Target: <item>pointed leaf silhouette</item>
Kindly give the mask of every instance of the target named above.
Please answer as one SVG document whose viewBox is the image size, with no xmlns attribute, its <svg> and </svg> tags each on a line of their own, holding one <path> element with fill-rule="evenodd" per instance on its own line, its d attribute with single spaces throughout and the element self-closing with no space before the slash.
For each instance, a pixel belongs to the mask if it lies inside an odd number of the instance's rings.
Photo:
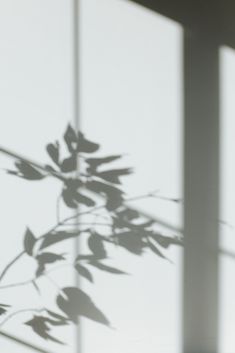
<svg viewBox="0 0 235 353">
<path fill-rule="evenodd" d="M 117 194 L 124 194 L 124 192 L 118 188 L 114 186 L 100 181 L 94 180 L 90 181 L 89 180 L 86 184 L 86 187 L 90 190 L 97 193 L 102 194 L 111 198 L 114 197 L 116 197 Z"/>
<path fill-rule="evenodd" d="M 142 239 L 140 235 L 132 232 L 125 232 L 115 235 L 118 245 L 124 248 L 130 252 L 136 255 L 141 255 L 143 251 L 143 249 L 146 245 L 144 241 Z"/>
<path fill-rule="evenodd" d="M 64 296 L 58 294 L 57 300 L 57 304 L 60 309 L 65 313 L 72 322 L 77 323 L 78 321 L 78 317 L 82 316 L 102 324 L 109 326 L 110 325 L 109 321 L 103 313 L 96 306 L 88 295 L 80 289 L 75 287 L 67 287 L 63 288 Z"/>
<path fill-rule="evenodd" d="M 78 147 L 77 151 L 79 152 L 90 153 L 96 152 L 99 149 L 100 145 L 96 143 L 90 141 L 86 139 L 83 133 L 79 132 L 78 137 Z"/>
<path fill-rule="evenodd" d="M 164 236 L 158 233 L 151 232 L 150 237 L 155 240 L 158 244 L 164 248 L 168 248 L 171 245 L 177 245 L 182 246 L 183 244 L 182 240 L 178 237 L 174 237 Z"/>
<path fill-rule="evenodd" d="M 131 174 L 132 173 L 132 169 L 128 168 L 124 168 L 122 169 L 116 169 L 105 171 L 100 172 L 96 172 L 95 175 L 102 179 L 103 179 L 111 183 L 117 184 L 121 184 L 120 179 L 120 177 Z"/>
<path fill-rule="evenodd" d="M 45 270 L 47 264 L 49 264 L 53 263 L 57 261 L 65 260 L 64 256 L 60 254 L 50 253 L 51 252 L 46 252 L 37 256 L 36 259 L 38 262 L 38 267 L 36 273 L 36 275 L 37 277 L 41 275 Z"/>
<path fill-rule="evenodd" d="M 49 233 L 44 235 L 44 238 L 40 246 L 40 249 L 44 249 L 54 244 L 76 237 L 81 233 L 77 231 L 76 232 L 72 232 L 60 231 L 61 232 Z"/>
<path fill-rule="evenodd" d="M 0 305 L 0 316 L 6 313 L 7 311 L 4 307 L 3 309 Z"/>
<path fill-rule="evenodd" d="M 27 228 L 25 233 L 24 240 L 24 248 L 26 253 L 31 256 L 33 255 L 33 249 L 35 244 L 37 240 L 35 236 L 33 234 L 29 228 Z"/>
<path fill-rule="evenodd" d="M 17 176 L 22 178 L 21 174 L 17 171 L 13 170 L 6 169 L 7 174 Z"/>
<path fill-rule="evenodd" d="M 74 199 L 74 194 L 70 189 L 66 188 L 65 188 L 62 193 L 62 196 L 65 203 L 69 208 L 77 208 L 77 204 L 75 200 Z"/>
<path fill-rule="evenodd" d="M 154 253 L 160 257 L 164 259 L 167 259 L 157 247 L 150 241 L 148 241 L 149 248 L 151 249 L 153 253 Z"/>
<path fill-rule="evenodd" d="M 90 190 L 105 197 L 107 202 L 106 201 L 106 206 L 107 210 L 113 210 L 120 206 L 123 202 L 123 196 L 124 192 L 114 186 L 99 181 L 94 180 L 86 182 L 86 187 Z"/>
<path fill-rule="evenodd" d="M 106 257 L 106 252 L 102 239 L 98 233 L 93 233 L 89 236 L 88 241 L 88 245 L 90 249 L 94 255 L 97 259 L 101 259 Z"/>
<path fill-rule="evenodd" d="M 46 177 L 40 172 L 37 169 L 27 162 L 23 161 L 25 160 L 20 160 L 16 162 L 15 161 L 15 165 L 18 170 L 18 171 L 15 172 L 15 175 L 17 175 L 22 178 L 30 180 L 40 180 Z M 12 175 L 13 173 L 15 171 L 12 171 Z"/>
<path fill-rule="evenodd" d="M 11 306 L 9 305 L 8 305 L 0 303 L 0 316 L 6 313 L 8 308 Z"/>
<path fill-rule="evenodd" d="M 50 172 L 55 173 L 56 173 L 56 172 L 55 168 L 49 165 L 45 165 L 45 169 Z"/>
<path fill-rule="evenodd" d="M 63 344 L 65 344 L 64 343 L 49 334 L 49 333 L 51 330 L 49 325 L 55 326 L 60 325 L 64 325 L 64 323 L 59 323 L 59 321 L 52 320 L 44 317 L 42 316 L 35 315 L 32 319 L 26 322 L 25 321 L 25 325 L 30 326 L 36 334 L 37 334 L 41 337 L 46 340 L 50 340 L 56 343 Z"/>
<path fill-rule="evenodd" d="M 63 255 L 59 254 L 57 254 L 49 252 L 45 252 L 41 254 L 36 257 L 37 261 L 44 264 L 53 263 L 57 261 L 64 260 L 65 260 L 65 257 Z"/>
<path fill-rule="evenodd" d="M 122 271 L 118 269 L 104 264 L 97 261 L 90 261 L 89 264 L 95 267 L 100 270 L 108 272 L 112 274 L 117 274 L 121 275 L 126 274 L 128 273 Z"/>
<path fill-rule="evenodd" d="M 79 203 L 86 205 L 87 207 L 91 207 L 95 206 L 95 202 L 89 197 L 88 197 L 80 192 L 76 192 L 75 194 L 74 192 L 74 199 Z"/>
<path fill-rule="evenodd" d="M 52 317 L 62 323 L 66 324 L 68 322 L 67 318 L 59 314 L 54 312 L 55 311 L 47 310 L 47 313 Z"/>
<path fill-rule="evenodd" d="M 75 268 L 79 274 L 85 278 L 89 281 L 93 283 L 93 277 L 89 270 L 85 267 L 77 263 L 75 266 Z"/>
<path fill-rule="evenodd" d="M 34 280 L 32 280 L 32 284 L 40 296 L 41 294 L 41 292 L 39 286 L 38 286 L 36 281 Z"/>
<path fill-rule="evenodd" d="M 47 151 L 53 162 L 57 165 L 59 165 L 59 143 L 57 140 L 55 144 L 51 143 L 46 146 Z"/>
<path fill-rule="evenodd" d="M 88 207 L 92 207 L 96 204 L 95 203 L 90 197 L 88 197 L 81 193 L 73 190 L 66 187 L 63 191 L 62 194 L 63 199 L 66 205 L 70 208 L 77 208 L 77 207 L 79 203 L 82 204 L 86 205 Z"/>
<path fill-rule="evenodd" d="M 101 165 L 104 164 L 110 163 L 116 160 L 121 158 L 123 156 L 119 155 L 113 155 L 115 156 L 111 156 L 100 158 L 90 158 L 86 159 L 86 161 L 91 169 L 92 170 L 94 170 Z"/>
<path fill-rule="evenodd" d="M 70 153 L 73 153 L 77 148 L 77 136 L 75 131 L 71 126 L 70 124 L 69 124 L 64 135 L 64 139 L 68 149 Z"/>
<path fill-rule="evenodd" d="M 43 276 L 43 274 L 45 270 L 46 269 L 45 264 L 41 263 L 38 263 L 38 266 L 35 274 L 36 278 L 40 277 L 42 274 Z"/>
</svg>

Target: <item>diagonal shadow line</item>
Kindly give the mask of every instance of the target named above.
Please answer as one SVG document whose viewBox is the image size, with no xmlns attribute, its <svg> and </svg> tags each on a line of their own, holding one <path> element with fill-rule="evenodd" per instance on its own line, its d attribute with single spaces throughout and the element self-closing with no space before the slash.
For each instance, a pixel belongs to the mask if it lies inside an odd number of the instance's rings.
<svg viewBox="0 0 235 353">
<path fill-rule="evenodd" d="M 162 219 L 158 218 L 157 217 L 150 214 L 136 207 L 131 207 L 127 205 L 128 209 L 137 211 L 144 217 L 150 220 L 152 220 L 158 224 L 167 228 L 178 233 L 183 234 L 183 230 L 181 228 L 177 227 Z"/>
<path fill-rule="evenodd" d="M 232 258 L 234 261 L 235 259 L 235 252 L 225 250 L 219 249 L 219 254 L 222 255 Z"/>
<path fill-rule="evenodd" d="M 30 164 L 43 171 L 47 170 L 46 169 L 45 166 L 44 166 L 41 164 L 24 157 L 25 156 L 22 156 L 9 149 L 3 148 L 5 147 L 0 146 L 0 152 L 7 155 L 12 158 L 14 159 L 21 160 Z"/>
<path fill-rule="evenodd" d="M 44 172 L 46 172 L 60 179 L 60 173 L 55 172 L 57 171 L 49 170 L 45 167 L 47 166 L 31 160 L 12 151 L 1 146 L 0 147 L 0 152 L 16 160 L 19 160 L 29 164 Z"/>
<path fill-rule="evenodd" d="M 0 332 L 0 336 L 1 336 L 9 340 L 14 341 L 17 343 L 22 345 L 30 349 L 36 351 L 34 352 L 45 353 L 55 353 L 47 350 L 45 350 L 43 349 L 38 346 L 34 345 L 27 341 L 21 339 L 15 336 L 13 336 L 9 334 L 4 331 L 1 330 Z"/>
<path fill-rule="evenodd" d="M 126 206 L 130 209 L 137 210 L 140 214 L 148 219 L 152 220 L 160 225 L 165 227 L 171 230 L 182 233 L 182 229 L 170 224 L 169 223 L 150 214 L 142 210 L 135 207 Z M 45 353 L 53 353 L 51 352 L 43 349 L 17 337 L 11 335 L 3 331 L 0 331 L 0 336 L 4 337 L 7 339 L 12 340 L 28 348 L 32 349 L 36 352 Z M 4 148 L 0 146 L 0 152 L 6 154 L 12 158 L 22 160 L 40 169 L 45 171 L 45 166 L 42 165 L 34 161 L 30 160 L 29 159 L 19 155 L 16 153 Z"/>
<path fill-rule="evenodd" d="M 149 219 L 154 221 L 160 225 L 165 227 L 171 230 L 178 232 L 182 234 L 183 230 L 175 226 L 164 220 L 157 218 L 154 216 L 138 208 L 129 206 L 127 201 L 127 207 L 130 209 L 136 210 L 137 211 L 143 216 Z M 45 171 L 47 169 L 43 165 L 37 162 L 33 161 L 10 150 L 2 147 L 1 145 L 0 148 L 0 152 L 9 156 L 14 159 L 21 160 L 30 164 L 41 170 Z"/>
</svg>

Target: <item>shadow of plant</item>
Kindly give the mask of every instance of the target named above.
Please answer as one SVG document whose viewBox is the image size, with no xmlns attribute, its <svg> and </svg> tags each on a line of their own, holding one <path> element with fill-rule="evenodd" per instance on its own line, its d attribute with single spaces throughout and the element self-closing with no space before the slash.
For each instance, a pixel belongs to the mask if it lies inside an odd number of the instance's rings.
<svg viewBox="0 0 235 353">
<path fill-rule="evenodd" d="M 9 269 L 23 256 L 30 256 L 37 264 L 35 275 L 29 283 L 33 284 L 39 295 L 41 295 L 37 282 L 39 277 L 46 276 L 48 266 L 59 262 L 66 261 L 66 257 L 53 251 L 53 245 L 78 237 L 85 236 L 87 240 L 87 253 L 77 255 L 73 262 L 73 266 L 80 276 L 93 283 L 92 266 L 101 271 L 121 276 L 125 271 L 110 266 L 105 262 L 108 256 L 107 245 L 111 244 L 124 249 L 131 254 L 140 255 L 147 249 L 163 259 L 167 259 L 160 248 L 166 249 L 172 245 L 182 245 L 182 238 L 178 236 L 171 237 L 161 234 L 154 229 L 155 221 L 142 216 L 140 212 L 128 206 L 126 202 L 145 197 L 158 197 L 154 192 L 134 198 L 128 198 L 121 188 L 121 178 L 130 175 L 133 171 L 129 168 L 112 168 L 112 163 L 120 159 L 122 155 L 116 155 L 101 157 L 95 156 L 101 145 L 88 140 L 81 132 L 77 133 L 69 124 L 63 137 L 67 155 L 62 157 L 61 142 L 49 143 L 46 148 L 51 160 L 51 165 L 41 165 L 24 159 L 9 151 L 2 149 L 0 151 L 7 154 L 16 159 L 15 170 L 7 170 L 9 174 L 31 181 L 39 181 L 49 177 L 53 177 L 61 181 L 61 193 L 58 197 L 57 212 L 61 201 L 66 207 L 74 210 L 72 215 L 62 219 L 57 215 L 57 224 L 44 234 L 37 236 L 28 228 L 25 233 L 23 242 L 24 248 L 3 270 L 0 276 L 0 283 Z M 84 317 L 110 327 L 110 322 L 104 314 L 84 291 L 76 287 L 66 287 L 58 290 L 58 294 L 55 300 L 59 313 L 45 308 L 28 309 L 33 312 L 33 317 L 25 323 L 38 335 L 44 339 L 63 344 L 62 342 L 50 334 L 53 327 L 78 323 L 79 317 Z M 0 315 L 7 314 L 8 306 L 0 303 Z M 18 311 L 5 317 L 0 326 L 22 311 Z M 180 202 L 172 198 L 172 202 Z M 10 286 L 21 285 L 16 283 Z M 105 228 L 105 232 L 101 231 Z"/>
</svg>

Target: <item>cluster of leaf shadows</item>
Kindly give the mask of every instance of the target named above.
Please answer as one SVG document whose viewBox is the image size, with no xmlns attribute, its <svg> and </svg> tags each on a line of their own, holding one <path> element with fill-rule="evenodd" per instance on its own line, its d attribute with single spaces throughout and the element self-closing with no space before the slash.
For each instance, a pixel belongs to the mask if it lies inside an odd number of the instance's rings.
<svg viewBox="0 0 235 353">
<path fill-rule="evenodd" d="M 65 208 L 73 209 L 72 215 L 60 220 L 59 214 L 57 224 L 44 234 L 36 236 L 28 227 L 24 236 L 24 250 L 5 267 L 0 277 L 1 281 L 10 267 L 14 265 L 21 256 L 30 256 L 37 264 L 35 276 L 31 281 L 40 296 L 40 289 L 37 283 L 39 277 L 46 275 L 48 268 L 58 262 L 66 262 L 66 256 L 57 252 L 53 246 L 73 238 L 84 236 L 87 243 L 87 252 L 78 254 L 72 265 L 79 275 L 93 283 L 92 268 L 116 275 L 122 275 L 126 272 L 107 264 L 108 250 L 110 246 L 122 248 L 134 255 L 141 255 L 147 248 L 161 258 L 166 259 L 162 250 L 172 245 L 182 245 L 182 239 L 178 236 L 171 237 L 163 235 L 156 231 L 154 220 L 146 219 L 137 211 L 127 205 L 128 201 L 133 200 L 128 198 L 121 188 L 121 178 L 128 175 L 133 171 L 129 168 L 112 168 L 113 162 L 118 161 L 122 155 L 102 156 L 97 155 L 100 145 L 90 141 L 81 132 L 77 133 L 69 124 L 61 142 L 49 143 L 46 148 L 51 161 L 51 165 L 40 165 L 16 156 L 15 170 L 7 170 L 8 173 L 27 180 L 38 181 L 50 177 L 58 179 L 61 183 L 61 193 L 58 197 L 58 205 L 61 201 Z M 80 317 L 84 317 L 104 325 L 110 326 L 109 320 L 82 289 L 75 287 L 58 288 L 56 300 L 57 311 L 44 308 L 35 312 L 30 320 L 24 323 L 32 328 L 34 332 L 43 338 L 62 344 L 62 342 L 50 334 L 53 327 L 78 323 Z M 0 315 L 6 314 L 9 309 L 8 305 L 0 304 Z M 67 155 L 62 157 L 65 151 Z"/>
</svg>

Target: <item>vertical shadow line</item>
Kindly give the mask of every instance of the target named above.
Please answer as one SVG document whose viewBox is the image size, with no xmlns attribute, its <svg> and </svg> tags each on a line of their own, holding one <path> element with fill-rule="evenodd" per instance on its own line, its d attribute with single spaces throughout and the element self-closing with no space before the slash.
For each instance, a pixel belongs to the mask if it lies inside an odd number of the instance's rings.
<svg viewBox="0 0 235 353">
<path fill-rule="evenodd" d="M 80 129 L 80 76 L 79 78 L 80 70 L 80 29 L 79 22 L 81 19 L 80 9 L 81 7 L 80 0 L 73 0 L 73 35 L 73 96 L 73 121 L 76 133 L 78 133 Z M 81 321 L 80 318 L 76 327 L 76 353 L 82 353 L 82 334 Z M 74 253 L 75 259 L 79 252 L 80 244 L 79 237 L 76 237 L 74 243 Z M 75 284 L 78 288 L 80 285 L 80 278 L 75 272 Z M 77 179 L 79 176 L 79 160 L 77 157 L 77 165 L 75 175 Z M 77 226 L 76 226 L 76 231 L 79 231 L 78 221 L 79 221 L 78 216 L 76 220 Z M 76 215 L 79 211 L 79 205 L 75 211 Z"/>
<path fill-rule="evenodd" d="M 184 39 L 184 71 L 185 117 L 184 156 L 185 160 L 184 187 L 185 209 L 184 207 L 185 234 L 183 306 L 183 335 L 184 353 L 218 353 L 218 272 L 219 206 L 219 64 L 218 45 L 215 38 L 211 35 L 197 31 L 186 31 Z"/>
</svg>

